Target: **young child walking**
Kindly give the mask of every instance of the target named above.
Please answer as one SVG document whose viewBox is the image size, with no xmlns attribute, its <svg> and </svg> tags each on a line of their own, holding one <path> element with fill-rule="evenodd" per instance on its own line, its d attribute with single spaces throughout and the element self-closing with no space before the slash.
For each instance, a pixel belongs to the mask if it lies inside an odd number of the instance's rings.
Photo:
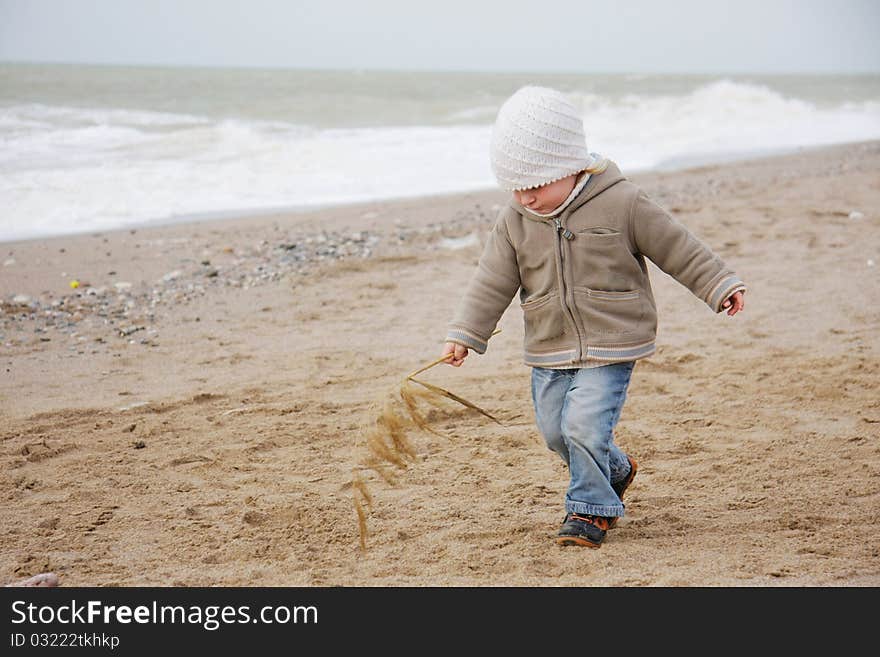
<svg viewBox="0 0 880 657">
<path fill-rule="evenodd" d="M 537 426 L 547 444 L 567 464 L 571 478 L 565 497 L 565 517 L 556 541 L 563 545 L 601 546 L 607 532 L 624 513 L 623 495 L 637 473 L 637 463 L 614 443 L 614 433 L 636 361 L 655 353 L 657 314 L 645 258 L 653 262 L 718 313 L 725 309 L 731 316 L 742 310 L 746 285 L 715 253 L 623 176 L 615 163 L 587 150 L 582 120 L 576 108 L 561 92 L 543 87 L 525 86 L 515 93 L 500 107 L 491 137 L 491 166 L 500 186 L 513 193 L 508 205 L 502 209 L 488 237 L 475 272 L 458 305 L 448 329 L 443 354 L 451 366 L 460 366 L 470 350 L 485 354 L 489 337 L 518 290 L 524 319 L 524 363 L 531 368 L 531 390 Z"/>
</svg>

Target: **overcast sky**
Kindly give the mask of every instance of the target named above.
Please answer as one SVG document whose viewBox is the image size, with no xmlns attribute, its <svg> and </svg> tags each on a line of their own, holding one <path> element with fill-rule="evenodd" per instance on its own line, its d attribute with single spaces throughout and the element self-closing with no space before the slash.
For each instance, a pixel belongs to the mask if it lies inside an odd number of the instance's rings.
<svg viewBox="0 0 880 657">
<path fill-rule="evenodd" d="M 504 71 L 753 73 L 758 72 L 880 72 L 880 0 L 577 0 L 573 1 L 469 0 L 322 0 L 0 0 L 0 60 L 132 64 L 365 69 Z"/>
</svg>

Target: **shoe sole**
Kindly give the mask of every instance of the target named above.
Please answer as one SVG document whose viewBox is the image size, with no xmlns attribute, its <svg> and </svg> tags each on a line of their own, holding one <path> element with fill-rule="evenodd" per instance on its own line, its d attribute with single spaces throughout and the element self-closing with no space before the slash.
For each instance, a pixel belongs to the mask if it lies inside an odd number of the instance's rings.
<svg viewBox="0 0 880 657">
<path fill-rule="evenodd" d="M 637 474 L 638 468 L 637 463 L 631 456 L 627 455 L 627 458 L 631 466 L 631 470 L 627 478 L 624 483 L 623 488 L 619 496 L 622 502 L 625 493 L 627 489 L 631 484 Z M 609 521 L 609 529 L 613 528 L 617 525 L 618 517 L 613 517 L 611 521 Z"/>
<path fill-rule="evenodd" d="M 601 547 L 601 544 L 594 543 L 586 539 L 578 537 L 567 536 L 565 537 L 558 537 L 556 540 L 557 544 L 564 546 L 571 546 L 571 545 L 588 547 L 593 548 L 597 548 Z"/>
</svg>

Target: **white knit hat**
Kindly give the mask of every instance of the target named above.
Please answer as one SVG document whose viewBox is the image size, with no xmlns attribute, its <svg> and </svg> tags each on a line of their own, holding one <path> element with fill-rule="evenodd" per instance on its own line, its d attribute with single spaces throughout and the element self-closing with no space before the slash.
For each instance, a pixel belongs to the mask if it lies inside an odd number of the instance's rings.
<svg viewBox="0 0 880 657">
<path fill-rule="evenodd" d="M 582 119 L 574 105 L 561 93 L 552 89 L 538 86 L 525 86 L 516 91 L 501 107 L 492 131 L 491 148 L 491 166 L 500 186 L 509 191 L 528 189 L 550 183 L 586 169 L 594 161 L 587 148 Z"/>
</svg>

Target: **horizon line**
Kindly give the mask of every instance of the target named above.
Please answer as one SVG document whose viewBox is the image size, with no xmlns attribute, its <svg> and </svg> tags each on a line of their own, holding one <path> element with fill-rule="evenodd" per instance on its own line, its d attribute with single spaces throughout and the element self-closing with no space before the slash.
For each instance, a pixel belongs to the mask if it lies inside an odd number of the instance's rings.
<svg viewBox="0 0 880 657">
<path fill-rule="evenodd" d="M 540 69 L 518 70 L 477 69 L 408 68 L 362 67 L 342 68 L 334 67 L 279 65 L 165 63 L 139 62 L 62 61 L 54 60 L 24 60 L 0 58 L 0 65 L 82 66 L 100 68 L 139 68 L 209 70 L 243 70 L 288 71 L 331 73 L 385 73 L 404 74 L 408 73 L 517 76 L 527 75 L 576 76 L 586 75 L 699 76 L 729 75 L 733 76 L 752 75 L 779 76 L 863 76 L 880 75 L 880 68 L 873 70 L 769 70 L 765 71 L 751 70 L 658 70 L 654 71 L 640 70 L 548 70 Z"/>
</svg>

